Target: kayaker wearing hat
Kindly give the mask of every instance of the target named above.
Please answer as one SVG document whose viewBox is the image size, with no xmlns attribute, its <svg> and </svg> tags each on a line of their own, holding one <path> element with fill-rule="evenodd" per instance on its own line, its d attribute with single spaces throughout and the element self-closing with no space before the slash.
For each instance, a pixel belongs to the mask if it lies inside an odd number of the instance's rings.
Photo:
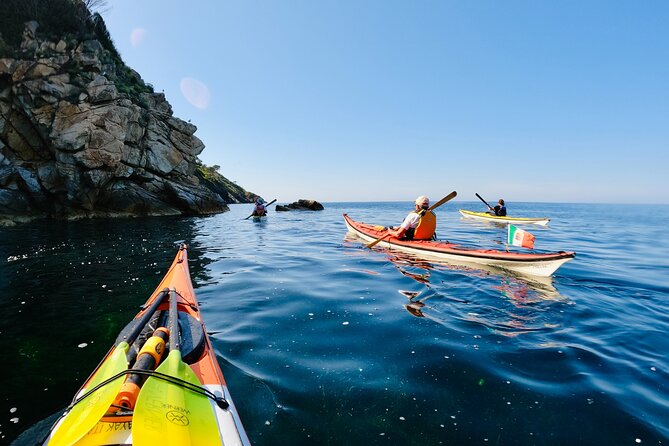
<svg viewBox="0 0 669 446">
<path fill-rule="evenodd" d="M 251 215 L 254 216 L 262 216 L 266 215 L 266 211 L 265 202 L 262 198 L 258 197 L 255 201 L 255 206 L 253 211 Z"/>
<path fill-rule="evenodd" d="M 420 196 L 415 201 L 415 207 L 414 211 L 410 212 L 399 227 L 395 230 L 391 230 L 390 234 L 395 237 L 402 239 L 412 240 L 430 240 L 434 238 L 436 227 L 436 216 L 432 211 L 428 210 L 430 206 L 429 198 L 426 196 Z"/>
</svg>

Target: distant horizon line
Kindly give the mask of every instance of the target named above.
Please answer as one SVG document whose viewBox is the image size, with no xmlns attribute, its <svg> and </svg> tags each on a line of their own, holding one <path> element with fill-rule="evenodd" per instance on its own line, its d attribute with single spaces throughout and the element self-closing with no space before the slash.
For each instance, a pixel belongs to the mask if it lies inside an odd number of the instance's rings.
<svg viewBox="0 0 669 446">
<path fill-rule="evenodd" d="M 612 206 L 633 205 L 662 206 L 669 206 L 669 202 L 665 203 L 641 202 L 587 202 L 535 201 L 513 201 L 512 204 L 559 204 L 582 205 L 603 205 Z M 310 198 L 299 198 L 299 199 L 283 201 L 281 200 L 277 200 L 276 204 L 287 203 L 292 203 L 301 200 L 313 200 L 322 203 L 413 203 L 413 200 L 337 200 L 323 201 Z M 475 200 L 451 200 L 450 203 L 479 203 Z M 228 205 L 233 204 L 249 204 L 253 202 L 246 203 L 227 203 Z"/>
</svg>

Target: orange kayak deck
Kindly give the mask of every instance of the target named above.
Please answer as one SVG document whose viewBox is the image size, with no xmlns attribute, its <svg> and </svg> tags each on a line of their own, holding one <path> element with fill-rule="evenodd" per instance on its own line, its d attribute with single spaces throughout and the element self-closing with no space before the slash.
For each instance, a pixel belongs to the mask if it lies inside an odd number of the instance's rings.
<svg viewBox="0 0 669 446">
<path fill-rule="evenodd" d="M 183 244 L 179 249 L 167 272 L 135 318 L 123 329 L 117 338 L 116 345 L 125 340 L 129 332 L 133 331 L 141 319 L 149 311 L 154 312 L 149 322 L 131 346 L 127 355 L 130 369 L 140 347 L 157 326 L 163 326 L 168 316 L 170 303 L 168 298 L 161 297 L 165 290 L 169 290 L 169 296 L 177 301 L 178 322 L 180 335 L 180 350 L 184 361 L 193 372 L 201 384 L 202 388 L 226 403 L 220 405 L 210 397 L 209 401 L 214 413 L 219 445 L 250 445 L 249 441 L 229 392 L 201 317 L 199 305 L 192 285 L 187 260 L 187 247 Z M 116 412 L 113 405 L 108 412 L 82 437 L 75 444 L 79 446 L 106 445 L 133 445 L 132 425 L 134 412 L 130 409 L 119 408 Z M 49 435 L 43 444 L 52 445 L 51 439 L 67 415 L 67 411 L 53 426 Z M 88 384 L 100 367 L 99 365 L 79 391 L 75 400 L 81 397 Z M 163 299 L 154 310 L 150 307 L 157 299 Z M 100 365 L 113 353 L 113 347 Z M 94 398 L 93 390 L 88 398 Z M 170 444 L 169 440 L 165 438 L 166 444 Z"/>
</svg>

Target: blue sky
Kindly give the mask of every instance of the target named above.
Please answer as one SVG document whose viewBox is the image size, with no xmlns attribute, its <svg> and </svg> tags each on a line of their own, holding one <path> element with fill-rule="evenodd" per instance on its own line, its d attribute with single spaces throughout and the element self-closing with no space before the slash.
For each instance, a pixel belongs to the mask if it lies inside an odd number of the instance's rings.
<svg viewBox="0 0 669 446">
<path fill-rule="evenodd" d="M 424 193 L 436 200 L 456 189 L 461 200 L 476 200 L 475 194 L 512 201 L 577 202 L 669 203 L 669 1 L 436 1 L 308 0 L 228 1 L 114 0 L 103 15 L 122 59 L 159 92 L 164 91 L 177 117 L 193 122 L 206 147 L 200 157 L 207 165 L 220 164 L 222 174 L 252 192 L 285 202 L 309 197 L 320 201 L 410 201 Z"/>
</svg>

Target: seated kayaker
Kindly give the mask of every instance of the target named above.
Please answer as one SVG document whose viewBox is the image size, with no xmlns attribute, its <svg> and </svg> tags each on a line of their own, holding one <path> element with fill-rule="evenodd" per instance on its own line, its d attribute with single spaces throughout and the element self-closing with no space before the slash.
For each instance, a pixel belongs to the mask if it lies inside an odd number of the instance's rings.
<svg viewBox="0 0 669 446">
<path fill-rule="evenodd" d="M 400 239 L 411 240 L 430 240 L 434 238 L 436 227 L 436 216 L 433 212 L 429 210 L 429 198 L 426 196 L 421 196 L 416 199 L 414 211 L 410 212 L 398 228 L 390 231 L 391 235 Z"/>
<path fill-rule="evenodd" d="M 499 216 L 507 216 L 505 204 L 503 199 L 499 199 L 498 203 L 494 208 L 490 207 L 488 208 L 490 209 L 488 213 L 492 215 Z"/>
<path fill-rule="evenodd" d="M 262 216 L 266 215 L 266 211 L 265 202 L 262 198 L 258 197 L 255 202 L 255 205 L 252 214 L 252 216 Z"/>
</svg>

